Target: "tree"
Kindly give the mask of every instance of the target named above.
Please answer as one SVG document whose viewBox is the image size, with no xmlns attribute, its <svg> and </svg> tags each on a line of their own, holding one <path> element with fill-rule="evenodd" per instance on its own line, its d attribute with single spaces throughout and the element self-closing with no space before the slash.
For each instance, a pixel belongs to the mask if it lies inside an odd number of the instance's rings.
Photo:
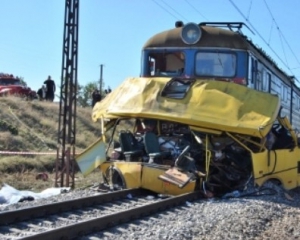
<svg viewBox="0 0 300 240">
<path fill-rule="evenodd" d="M 92 94 L 95 89 L 98 89 L 98 82 L 94 81 L 96 82 L 90 82 L 85 85 L 82 85 L 78 83 L 77 88 L 77 106 L 84 107 L 88 107 L 92 106 Z M 109 89 L 103 90 L 101 94 L 102 96 L 103 97 L 109 93 L 111 92 L 110 87 Z M 61 97 L 57 95 L 56 95 L 59 99 Z M 104 84 L 103 85 L 104 87 Z"/>
<path fill-rule="evenodd" d="M 87 107 L 92 105 L 92 93 L 97 87 L 98 83 L 96 82 L 91 82 L 84 86 L 79 84 L 78 85 L 77 102 L 78 106 L 85 107 Z"/>
<path fill-rule="evenodd" d="M 27 86 L 27 84 L 24 79 L 24 77 L 16 77 L 19 78 L 22 85 Z"/>
</svg>

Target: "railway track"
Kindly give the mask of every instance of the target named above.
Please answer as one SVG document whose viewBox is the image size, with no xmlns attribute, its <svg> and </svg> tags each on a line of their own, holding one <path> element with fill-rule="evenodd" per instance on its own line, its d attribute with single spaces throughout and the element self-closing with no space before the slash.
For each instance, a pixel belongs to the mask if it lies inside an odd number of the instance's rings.
<svg viewBox="0 0 300 240">
<path fill-rule="evenodd" d="M 197 192 L 166 198 L 146 198 L 149 193 L 141 189 L 130 189 L 125 190 L 72 200 L 35 207 L 0 213 L 0 239 L 40 239 L 44 240 L 63 239 L 72 239 L 90 234 L 136 219 L 182 204 L 187 201 L 191 201 L 199 197 L 199 193 Z"/>
</svg>

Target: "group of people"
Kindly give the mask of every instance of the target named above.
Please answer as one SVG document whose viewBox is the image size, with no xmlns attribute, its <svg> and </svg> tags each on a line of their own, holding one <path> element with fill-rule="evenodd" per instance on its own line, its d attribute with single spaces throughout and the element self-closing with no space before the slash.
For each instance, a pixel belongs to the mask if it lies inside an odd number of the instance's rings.
<svg viewBox="0 0 300 240">
<path fill-rule="evenodd" d="M 42 101 L 48 101 L 53 102 L 54 100 L 55 95 L 56 87 L 54 80 L 51 79 L 51 76 L 47 76 L 49 77 L 44 81 L 44 83 L 40 89 L 38 89 L 37 94 L 39 100 Z M 99 90 L 98 89 L 94 89 L 94 90 L 92 93 L 92 107 L 94 107 L 94 106 L 97 102 L 102 100 L 102 96 Z M 109 88 L 103 92 L 105 92 L 105 95 L 109 94 L 111 91 L 111 89 Z"/>
<path fill-rule="evenodd" d="M 47 76 L 49 77 L 44 81 L 44 83 L 40 89 L 38 89 L 37 94 L 40 101 L 48 101 L 53 102 L 54 100 L 55 95 L 56 87 L 54 80 L 51 79 L 51 76 Z"/>
</svg>

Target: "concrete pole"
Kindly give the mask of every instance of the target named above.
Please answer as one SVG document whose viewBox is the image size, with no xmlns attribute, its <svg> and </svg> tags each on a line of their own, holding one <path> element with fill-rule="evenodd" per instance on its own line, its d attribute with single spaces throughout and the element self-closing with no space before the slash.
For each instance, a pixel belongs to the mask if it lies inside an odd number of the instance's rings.
<svg viewBox="0 0 300 240">
<path fill-rule="evenodd" d="M 103 64 L 101 64 L 100 67 L 100 90 L 99 88 L 100 96 L 100 100 L 102 100 L 102 93 L 103 79 Z"/>
</svg>

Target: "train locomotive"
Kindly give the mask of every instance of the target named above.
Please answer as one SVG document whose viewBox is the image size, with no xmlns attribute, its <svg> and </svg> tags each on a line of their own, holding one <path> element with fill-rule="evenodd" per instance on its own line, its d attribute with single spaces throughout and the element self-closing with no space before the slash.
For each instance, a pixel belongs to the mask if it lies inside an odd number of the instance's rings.
<svg viewBox="0 0 300 240">
<path fill-rule="evenodd" d="M 294 77 L 288 75 L 280 69 L 270 57 L 264 51 L 253 44 L 241 31 L 242 27 L 247 25 L 239 22 L 211 23 L 206 22 L 198 24 L 190 23 L 185 25 L 181 22 L 176 22 L 176 28 L 158 34 L 149 39 L 143 47 L 141 77 L 147 77 L 170 76 L 181 76 L 183 75 L 200 79 L 208 79 L 212 80 L 233 82 L 244 85 L 250 88 L 278 95 L 281 99 L 281 114 L 288 117 L 294 128 L 299 129 L 300 125 L 300 89 L 296 86 Z"/>
<path fill-rule="evenodd" d="M 265 52 L 254 45 L 240 30 L 246 24 L 233 22 L 219 23 L 188 23 L 176 22 L 175 28 L 155 35 L 146 42 L 142 50 L 141 71 L 140 77 L 127 79 L 93 108 L 92 119 L 100 122 L 102 131 L 100 139 L 77 157 L 76 161 L 85 176 L 98 166 L 103 176 L 105 186 L 110 189 L 135 188 L 144 188 L 158 193 L 175 195 L 198 190 L 207 196 L 221 196 L 229 192 L 243 189 L 251 180 L 256 185 L 260 186 L 270 179 L 280 182 L 285 189 L 292 189 L 299 185 L 300 176 L 298 131 L 300 124 L 299 110 L 300 106 L 300 89 L 296 86 L 294 77 L 286 75 Z"/>
</svg>

